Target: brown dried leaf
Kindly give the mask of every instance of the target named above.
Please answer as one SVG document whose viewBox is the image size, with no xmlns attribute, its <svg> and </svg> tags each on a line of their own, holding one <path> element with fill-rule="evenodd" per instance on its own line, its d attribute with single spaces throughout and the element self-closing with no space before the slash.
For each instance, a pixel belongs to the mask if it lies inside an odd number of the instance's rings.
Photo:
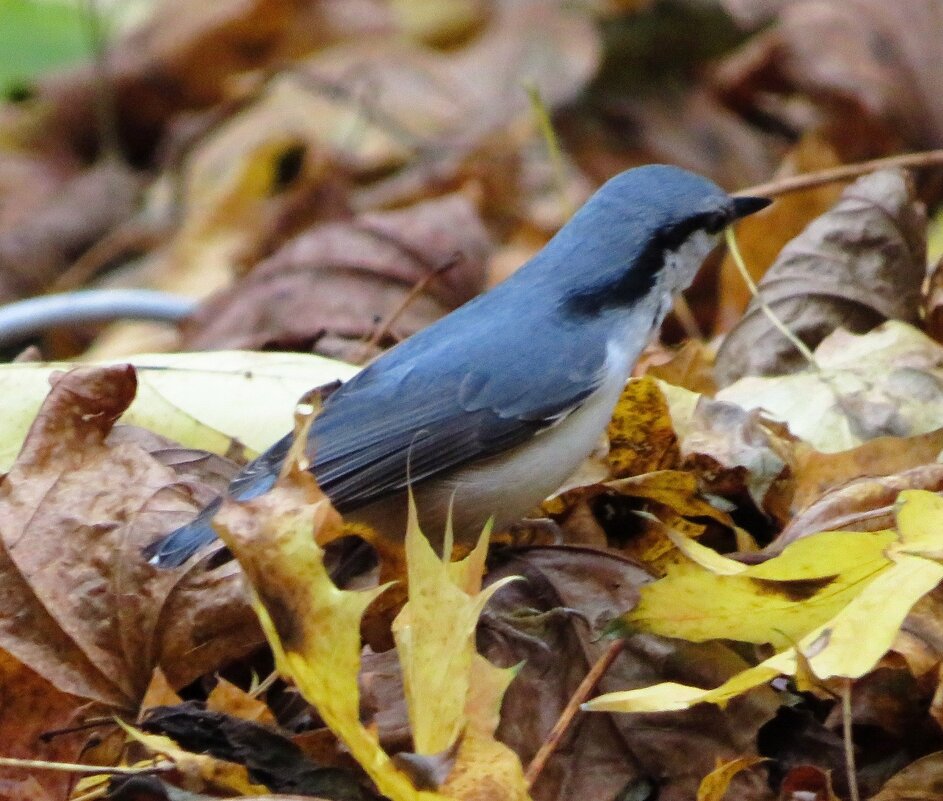
<svg viewBox="0 0 943 801">
<path fill-rule="evenodd" d="M 927 755 L 909 764 L 888 780 L 877 794 L 871 797 L 870 801 L 901 801 L 905 799 L 929 799 L 938 794 L 943 786 L 943 751 L 938 751 Z"/>
<path fill-rule="evenodd" d="M 875 478 L 863 478 L 828 492 L 792 518 L 778 536 L 763 551 L 764 556 L 775 556 L 790 543 L 801 537 L 824 531 L 843 530 L 866 531 L 879 531 L 894 528 L 894 505 L 899 492 L 910 489 L 923 489 L 933 492 L 943 491 L 943 465 L 935 463 L 914 468 L 895 475 Z"/>
<path fill-rule="evenodd" d="M 840 133 L 844 126 L 846 139 L 856 135 L 873 143 L 916 149 L 939 147 L 943 139 L 943 108 L 939 95 L 941 45 L 938 36 L 941 8 L 940 0 L 916 0 L 907 4 L 905 15 L 898 5 L 877 0 L 855 0 L 839 3 L 821 0 L 763 3 L 726 0 L 725 5 L 750 25 L 762 18 L 774 17 L 775 23 L 748 44 L 746 53 L 733 57 L 750 65 L 730 69 L 741 74 L 737 83 L 727 91 L 748 97 L 764 108 L 763 97 L 771 92 L 793 99 L 798 93 L 809 97 Z M 871 137 L 860 135 L 870 127 Z"/>
<path fill-rule="evenodd" d="M 0 650 L 0 750 L 5 757 L 66 762 L 77 762 L 90 735 L 87 731 L 63 734 L 45 741 L 39 738 L 44 732 L 72 727 L 81 722 L 81 717 L 93 717 L 104 710 L 77 697 L 62 692 L 39 675 L 4 651 Z M 17 769 L 2 767 L 0 771 L 0 798 L 27 801 L 59 800 L 65 798 L 74 782 L 74 777 L 67 773 Z"/>
<path fill-rule="evenodd" d="M 426 289 L 410 302 L 389 329 L 395 341 L 408 336 L 474 296 L 482 288 L 490 240 L 472 205 L 463 195 L 450 195 L 402 210 L 364 214 L 352 222 L 323 224 L 292 240 L 233 287 L 206 302 L 184 327 L 184 347 L 194 349 L 298 347 L 315 342 L 320 352 L 360 361 L 372 351 L 364 342 L 377 330 L 377 319 L 387 320 L 403 306 L 415 285 L 428 281 Z"/>
<path fill-rule="evenodd" d="M 813 221 L 802 234 L 785 246 L 759 285 L 764 300 L 790 330 L 812 348 L 839 327 L 862 333 L 891 318 L 917 323 L 921 284 L 925 275 L 926 215 L 922 205 L 915 200 L 911 182 L 902 170 L 886 170 L 863 177 L 843 191 L 841 200 L 827 213 Z M 714 376 L 723 387 L 746 375 L 772 375 L 792 372 L 806 365 L 804 360 L 768 319 L 754 300 L 737 326 L 728 334 L 718 353 Z"/>
<path fill-rule="evenodd" d="M 728 498 L 750 500 L 757 508 L 777 517 L 783 518 L 788 497 L 788 467 L 793 446 L 792 439 L 782 426 L 764 417 L 760 410 L 747 411 L 738 405 L 701 396 L 681 441 L 682 467 L 697 473 L 705 490 Z"/>
<path fill-rule="evenodd" d="M 152 670 L 160 662 L 171 683 L 179 686 L 262 641 L 233 569 L 183 574 L 158 571 L 144 562 L 140 549 L 177 524 L 182 523 L 215 493 L 195 479 L 180 477 L 128 438 L 111 446 L 105 439 L 113 423 L 133 399 L 136 383 L 133 367 L 122 365 L 104 368 L 80 368 L 58 376 L 14 464 L 0 486 L 0 562 L 7 599 L 0 621 L 0 645 L 62 690 L 113 706 L 133 709 L 150 683 Z"/>
<path fill-rule="evenodd" d="M 771 206 L 738 222 L 736 228 L 737 240 L 751 277 L 758 283 L 776 259 L 785 245 L 800 234 L 812 220 L 828 211 L 840 199 L 842 188 L 840 184 L 829 184 L 821 187 L 780 195 Z M 750 292 L 728 252 L 719 270 L 716 293 L 716 308 L 713 312 L 713 333 L 726 334 L 740 320 L 752 299 Z M 799 141 L 784 157 L 776 172 L 777 177 L 784 177 L 836 167 L 840 162 L 834 149 L 818 131 L 806 132 Z"/>
<path fill-rule="evenodd" d="M 225 679 L 220 678 L 207 698 L 206 709 L 211 712 L 218 712 L 247 721 L 269 725 L 275 725 L 276 721 L 272 712 L 266 704 Z"/>
<path fill-rule="evenodd" d="M 795 488 L 791 506 L 794 515 L 800 513 L 826 493 L 861 478 L 888 476 L 935 463 L 943 449 L 943 428 L 932 432 L 912 437 L 882 437 L 869 441 L 854 449 L 836 453 L 823 453 L 809 448 L 797 448 L 792 467 L 795 480 Z"/>
<path fill-rule="evenodd" d="M 223 3 L 196 4 L 181 0 L 160 0 L 148 22 L 108 49 L 109 84 L 124 140 L 135 159 L 147 159 L 166 126 L 185 112 L 218 104 L 230 94 L 232 77 L 293 60 L 344 36 L 372 32 L 389 33 L 392 27 L 381 3 L 364 0 L 351 0 L 347 3 L 299 3 L 288 0 L 235 0 Z M 44 78 L 38 92 L 51 109 L 50 127 L 79 146 L 98 137 L 95 107 L 97 79 L 93 66 Z"/>
<path fill-rule="evenodd" d="M 493 618 L 478 629 L 483 652 L 493 663 L 509 664 L 527 661 L 505 696 L 499 737 L 519 754 L 525 763 L 532 757 L 588 669 L 610 644 L 598 634 L 611 620 L 636 602 L 638 587 L 651 579 L 628 559 L 586 548 L 527 548 L 506 554 L 489 574 L 489 582 L 507 575 L 523 575 L 527 580 L 510 585 L 492 601 Z M 659 776 L 658 799 L 677 801 L 694 798 L 699 781 L 712 770 L 717 759 L 730 759 L 753 751 L 756 732 L 773 714 L 778 703 L 772 691 L 762 690 L 751 697 L 737 700 L 724 712 L 705 706 L 685 712 L 654 716 L 584 715 L 549 763 L 531 792 L 536 801 L 562 798 L 612 798 L 632 787 L 643 787 L 648 777 Z M 645 685 L 654 678 L 708 685 L 739 670 L 745 663 L 727 647 L 716 643 L 701 645 L 643 635 L 629 637 L 626 649 L 603 679 L 599 692 Z M 733 781 L 734 797 L 754 801 L 771 798 L 760 773 L 744 774 Z M 530 619 L 519 614 L 522 608 L 541 613 Z"/>
<path fill-rule="evenodd" d="M 38 293 L 50 287 L 54 280 L 80 255 L 109 231 L 132 215 L 142 187 L 142 177 L 117 161 L 105 160 L 65 181 L 22 219 L 14 219 L 11 225 L 0 229 L 0 302 L 7 302 Z M 13 197 L 4 197 L 4 204 L 16 205 Z"/>
</svg>

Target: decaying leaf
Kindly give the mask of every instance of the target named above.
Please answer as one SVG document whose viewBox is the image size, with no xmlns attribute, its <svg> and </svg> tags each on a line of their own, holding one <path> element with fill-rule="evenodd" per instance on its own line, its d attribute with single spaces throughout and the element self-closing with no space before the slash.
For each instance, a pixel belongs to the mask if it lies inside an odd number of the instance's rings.
<svg viewBox="0 0 943 801">
<path fill-rule="evenodd" d="M 86 731 L 65 731 L 80 724 L 86 717 L 93 717 L 103 712 L 105 708 L 59 690 L 36 672 L 3 650 L 0 650 L 0 754 L 7 757 L 65 762 L 75 762 L 81 757 L 89 738 Z M 5 798 L 42 801 L 56 801 L 65 797 L 72 783 L 70 774 L 3 767 L 0 771 L 0 796 Z M 55 729 L 63 730 L 63 734 L 51 739 L 43 739 L 42 734 Z"/>
<path fill-rule="evenodd" d="M 922 204 L 915 199 L 913 185 L 904 171 L 885 170 L 861 178 L 844 191 L 838 203 L 785 246 L 758 286 L 767 305 L 796 336 L 813 348 L 839 327 L 863 334 L 888 319 L 917 323 L 921 283 L 925 273 L 926 245 L 926 215 Z M 741 320 L 722 342 L 714 370 L 719 386 L 726 386 L 743 376 L 784 374 L 806 366 L 803 358 L 768 319 L 754 299 Z"/>
<path fill-rule="evenodd" d="M 207 353 L 141 354 L 120 362 L 133 364 L 137 375 L 137 390 L 130 406 L 120 418 L 121 422 L 156 430 L 188 447 L 231 455 L 241 442 L 256 452 L 264 450 L 291 428 L 292 412 L 299 396 L 311 388 L 353 375 L 357 368 L 309 354 L 225 352 Z M 25 436 L 49 389 L 49 376 L 55 371 L 73 368 L 69 363 L 13 363 L 0 365 L 0 470 L 9 469 L 21 447 Z M 222 397 L 240 397 L 241 403 L 219 403 Z"/>
<path fill-rule="evenodd" d="M 770 416 L 787 424 L 790 432 L 824 453 L 848 450 L 876 437 L 887 436 L 905 437 L 926 433 L 939 428 L 943 415 L 942 373 L 943 347 L 912 326 L 890 320 L 869 333 L 858 336 L 839 330 L 822 341 L 815 353 L 818 369 L 808 369 L 790 376 L 766 377 L 745 377 L 718 392 L 716 399 L 735 403 L 746 409 L 762 409 Z"/>
<path fill-rule="evenodd" d="M 769 113 L 768 94 L 773 93 L 792 99 L 798 94 L 806 96 L 820 109 L 852 152 L 897 146 L 906 149 L 934 148 L 943 140 L 943 112 L 937 91 L 940 44 L 934 33 L 939 23 L 939 0 L 917 0 L 908 6 L 906 16 L 896 13 L 899 9 L 878 0 L 855 0 L 846 4 L 815 0 L 763 3 L 726 0 L 725 4 L 749 23 L 775 21 L 726 67 L 739 76 L 735 85 L 726 88 L 731 97 L 750 98 Z"/>
<path fill-rule="evenodd" d="M 180 747 L 168 736 L 147 733 L 136 728 L 122 724 L 130 739 L 145 748 L 148 754 L 169 759 L 181 775 L 185 786 L 198 791 L 220 791 L 248 796 L 259 796 L 267 790 L 265 786 L 251 781 L 245 766 L 224 760 L 205 754 L 192 753 Z"/>
<path fill-rule="evenodd" d="M 189 349 L 248 348 L 315 348 L 320 352 L 361 363 L 377 353 L 376 344 L 368 341 L 383 326 L 388 327 L 382 342 L 389 344 L 410 335 L 476 295 L 482 289 L 490 239 L 470 201 L 462 195 L 451 195 L 400 210 L 365 214 L 348 223 L 329 223 L 316 227 L 289 242 L 235 285 L 206 302 L 184 326 L 183 345 Z M 410 297 L 418 284 L 423 290 L 415 297 Z"/>
<path fill-rule="evenodd" d="M 0 227 L 0 302 L 4 303 L 43 292 L 79 256 L 113 228 L 131 215 L 141 190 L 142 178 L 124 165 L 112 160 L 107 160 L 68 179 L 37 208 L 30 209 L 23 219 L 11 219 L 9 227 Z M 4 206 L 15 207 L 14 196 L 4 194 Z"/>
<path fill-rule="evenodd" d="M 490 661 L 521 668 L 505 696 L 499 737 L 526 761 L 533 757 L 588 670 L 612 643 L 598 634 L 614 616 L 633 603 L 640 588 L 652 580 L 635 562 L 596 548 L 536 547 L 495 553 L 490 559 L 489 581 L 520 574 L 526 580 L 513 583 L 496 596 L 479 630 L 479 640 Z M 567 736 L 532 789 L 535 800 L 559 799 L 561 786 L 574 798 L 615 798 L 622 792 L 642 792 L 654 774 L 661 776 L 657 792 L 666 799 L 693 799 L 701 780 L 720 761 L 726 762 L 753 751 L 757 730 L 772 718 L 779 703 L 774 691 L 763 690 L 736 701 L 723 711 L 708 705 L 655 718 L 597 715 L 577 717 L 573 732 Z M 603 692 L 668 680 L 712 686 L 743 670 L 748 663 L 726 643 L 692 643 L 640 633 L 625 642 L 625 649 L 601 681 Z M 730 796 L 747 801 L 768 800 L 768 789 L 761 771 L 747 771 L 734 778 Z"/>
<path fill-rule="evenodd" d="M 272 727 L 234 717 L 225 713 L 202 708 L 193 702 L 150 710 L 141 723 L 139 728 L 150 737 L 161 737 L 159 743 L 149 744 L 151 750 L 168 738 L 178 748 L 173 752 L 164 752 L 183 768 L 198 754 L 221 762 L 230 773 L 239 770 L 242 779 L 280 793 L 290 793 L 350 801 L 367 801 L 373 797 L 360 786 L 353 772 L 321 765 L 309 759 L 295 743 Z"/>
<path fill-rule="evenodd" d="M 674 468 L 679 460 L 680 455 L 668 405 L 656 382 L 652 378 L 645 377 L 627 382 L 607 429 L 609 444 L 607 461 L 613 478 L 622 478 L 655 471 Z"/>
<path fill-rule="evenodd" d="M 744 256 L 747 269 L 755 282 L 759 282 L 789 241 L 799 236 L 809 223 L 826 212 L 838 201 L 841 194 L 841 185 L 828 184 L 804 191 L 793 192 L 777 197 L 771 206 L 738 222 L 736 228 L 737 242 Z M 718 275 L 716 307 L 713 330 L 715 334 L 726 334 L 736 325 L 752 300 L 752 296 L 729 253 L 725 257 Z M 832 168 L 841 163 L 834 147 L 820 131 L 814 129 L 804 133 L 800 139 L 785 155 L 776 172 L 782 177 Z"/>
<path fill-rule="evenodd" d="M 104 368 L 81 368 L 58 377 L 27 437 L 20 455 L 0 485 L 0 559 L 8 609 L 0 629 L 0 646 L 65 692 L 113 707 L 135 710 L 158 663 L 177 687 L 241 654 L 260 640 L 249 610 L 238 591 L 237 577 L 231 569 L 180 573 L 159 572 L 145 563 L 140 550 L 174 525 L 185 521 L 215 493 L 182 463 L 180 473 L 156 460 L 131 437 L 112 445 L 105 440 L 115 420 L 133 400 L 136 376 L 129 364 Z"/>
<path fill-rule="evenodd" d="M 943 580 L 943 535 L 943 500 L 931 492 L 909 491 L 900 494 L 896 530 L 876 533 L 826 532 L 796 541 L 779 556 L 759 566 L 778 573 L 780 559 L 785 572 L 778 582 L 756 582 L 755 567 L 707 579 L 715 585 L 728 584 L 752 575 L 757 587 L 741 596 L 741 602 L 751 595 L 754 602 L 774 592 L 784 599 L 787 590 L 812 601 L 779 602 L 777 613 L 761 616 L 772 627 L 765 639 L 791 641 L 794 645 L 711 690 L 671 682 L 641 689 L 612 693 L 583 705 L 593 711 L 650 711 L 683 709 L 703 701 L 723 705 L 735 696 L 784 674 L 794 676 L 800 689 L 809 689 L 819 682 L 835 677 L 858 678 L 872 670 L 880 658 L 891 648 L 905 618 L 913 606 Z M 844 540 L 838 550 L 844 555 L 853 547 L 870 550 L 872 563 L 856 580 L 842 582 L 842 573 L 825 574 L 826 565 L 796 559 L 794 577 L 781 580 L 790 573 L 787 564 L 804 551 L 811 551 L 816 540 L 828 543 L 837 537 Z M 741 638 L 745 628 L 742 618 L 715 618 L 710 625 L 720 625 L 711 635 Z M 791 616 L 806 602 L 809 616 L 803 623 Z M 828 589 L 844 584 L 843 597 L 837 604 Z M 833 615 L 823 624 L 819 615 L 824 600 Z M 629 616 L 644 625 L 637 607 Z M 863 561 L 852 566 L 852 572 L 862 570 Z M 673 579 L 659 581 L 663 589 Z M 713 574 L 701 570 L 701 579 Z M 674 592 L 674 602 L 684 597 Z M 655 584 L 648 588 L 648 602 Z"/>
<path fill-rule="evenodd" d="M 419 529 L 413 505 L 406 540 L 406 556 L 409 575 L 409 599 L 394 624 L 417 757 L 426 760 L 455 747 L 455 759 L 446 764 L 443 776 L 414 783 L 415 772 L 404 773 L 380 747 L 375 733 L 365 728 L 359 718 L 360 621 L 366 608 L 387 586 L 359 592 L 343 591 L 334 586 L 323 563 L 323 552 L 315 540 L 329 541 L 340 531 L 341 520 L 311 474 L 301 469 L 292 454 L 274 491 L 246 503 L 227 502 L 216 519 L 217 530 L 243 565 L 253 595 L 255 607 L 274 652 L 279 672 L 290 677 L 383 793 L 393 799 L 476 797 L 482 782 L 492 782 L 502 798 L 528 798 L 518 757 L 492 738 L 501 697 L 511 676 L 489 665 L 474 653 L 474 626 L 485 603 L 498 586 L 479 592 L 488 536 L 484 532 L 478 547 L 462 561 L 452 564 L 437 557 Z M 447 553 L 451 551 L 451 536 L 446 535 Z M 438 794 L 424 786 L 439 787 Z"/>
<path fill-rule="evenodd" d="M 764 757 L 752 756 L 746 756 L 718 765 L 716 769 L 706 776 L 698 789 L 697 801 L 720 801 L 725 797 L 732 778 L 739 772 L 750 768 L 765 761 Z"/>
</svg>

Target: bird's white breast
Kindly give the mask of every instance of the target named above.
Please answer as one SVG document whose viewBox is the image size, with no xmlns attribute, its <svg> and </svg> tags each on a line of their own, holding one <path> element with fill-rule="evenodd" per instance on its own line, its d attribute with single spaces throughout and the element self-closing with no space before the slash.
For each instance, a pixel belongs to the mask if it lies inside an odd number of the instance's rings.
<svg viewBox="0 0 943 801">
<path fill-rule="evenodd" d="M 610 346 L 606 364 L 607 374 L 600 388 L 579 407 L 559 422 L 513 450 L 475 464 L 459 471 L 443 483 L 455 492 L 454 515 L 457 531 L 464 525 L 478 528 L 493 514 L 498 525 L 512 522 L 527 514 L 542 500 L 561 486 L 564 482 L 592 452 L 609 421 L 631 366 L 620 342 Z"/>
</svg>

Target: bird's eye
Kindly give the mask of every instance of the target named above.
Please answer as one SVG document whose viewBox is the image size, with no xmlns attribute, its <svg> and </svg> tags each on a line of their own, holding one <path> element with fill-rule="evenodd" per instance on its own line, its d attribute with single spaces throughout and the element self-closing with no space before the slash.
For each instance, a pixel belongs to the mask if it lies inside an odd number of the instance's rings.
<svg viewBox="0 0 943 801">
<path fill-rule="evenodd" d="M 705 230 L 710 234 L 719 234 L 729 223 L 729 217 L 722 212 L 717 211 L 707 215 L 704 224 Z"/>
</svg>

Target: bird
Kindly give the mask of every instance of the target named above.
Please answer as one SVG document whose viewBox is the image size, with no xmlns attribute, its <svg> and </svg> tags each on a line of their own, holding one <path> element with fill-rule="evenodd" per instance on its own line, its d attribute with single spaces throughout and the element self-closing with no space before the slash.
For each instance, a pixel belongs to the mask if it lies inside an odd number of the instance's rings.
<svg viewBox="0 0 943 801">
<path fill-rule="evenodd" d="M 306 445 L 316 481 L 345 519 L 366 525 L 395 541 L 405 536 L 408 491 L 413 492 L 422 530 L 435 542 L 450 519 L 456 541 L 473 544 L 489 519 L 498 527 L 515 523 L 561 486 L 598 443 L 634 365 L 672 307 L 675 295 L 687 288 L 728 225 L 769 205 L 768 198 L 730 195 L 711 180 L 672 165 L 651 164 L 624 171 L 605 182 L 535 256 L 498 285 L 383 353 L 329 396 L 310 428 Z M 147 549 L 150 563 L 169 568 L 182 565 L 216 537 L 210 521 L 222 502 L 220 497 L 196 517 Z M 225 494 L 238 501 L 257 497 L 272 488 L 293 438 L 288 434 L 236 475 Z"/>
</svg>

